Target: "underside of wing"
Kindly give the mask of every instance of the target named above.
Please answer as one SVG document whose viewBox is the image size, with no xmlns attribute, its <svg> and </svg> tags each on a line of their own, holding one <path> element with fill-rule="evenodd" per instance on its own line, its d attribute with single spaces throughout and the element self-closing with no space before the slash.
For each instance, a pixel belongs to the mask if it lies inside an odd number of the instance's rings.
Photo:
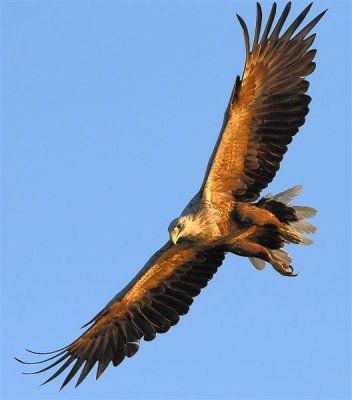
<svg viewBox="0 0 352 400">
<path fill-rule="evenodd" d="M 111 361 L 115 367 L 120 364 L 125 357 L 131 357 L 138 351 L 140 340 L 153 340 L 157 333 L 163 333 L 178 322 L 180 316 L 187 313 L 193 300 L 207 284 L 222 263 L 225 253 L 223 248 L 199 249 L 186 244 L 173 245 L 168 241 L 147 263 L 137 276 L 98 314 L 87 325 L 91 325 L 80 337 L 69 345 L 55 352 L 43 353 L 30 352 L 35 354 L 50 355 L 50 357 L 38 362 L 26 362 L 16 359 L 25 364 L 36 364 L 47 363 L 46 367 L 31 373 L 37 374 L 57 367 L 56 371 L 44 383 L 48 382 L 60 375 L 65 369 L 69 371 L 61 387 L 62 388 L 81 370 L 76 386 L 84 380 L 96 363 L 98 363 L 96 378 L 100 377 Z"/>
<path fill-rule="evenodd" d="M 216 193 L 227 193 L 232 192 L 236 199 L 243 201 L 253 201 L 257 199 L 261 190 L 271 182 L 279 168 L 281 161 L 289 143 L 300 127 L 304 124 L 311 98 L 306 94 L 310 83 L 304 78 L 312 73 L 315 67 L 314 58 L 317 50 L 309 50 L 315 38 L 315 34 L 307 36 L 322 17 L 324 12 L 317 16 L 300 31 L 299 28 L 310 9 L 311 5 L 304 9 L 282 35 L 280 33 L 290 11 L 291 3 L 287 4 L 273 29 L 272 28 L 276 12 L 276 2 L 272 7 L 267 23 L 261 36 L 262 18 L 262 10 L 257 2 L 257 13 L 256 26 L 252 48 L 250 48 L 250 41 L 247 27 L 242 18 L 238 16 L 244 34 L 246 53 L 246 62 L 242 79 L 237 78 L 224 119 L 222 130 L 209 162 L 202 188 L 203 197 L 210 198 Z"/>
</svg>

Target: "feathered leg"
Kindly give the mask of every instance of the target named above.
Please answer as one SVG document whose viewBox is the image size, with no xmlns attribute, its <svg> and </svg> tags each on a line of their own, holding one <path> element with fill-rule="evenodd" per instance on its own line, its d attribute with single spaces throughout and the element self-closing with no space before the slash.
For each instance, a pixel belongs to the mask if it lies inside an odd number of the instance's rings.
<svg viewBox="0 0 352 400">
<path fill-rule="evenodd" d="M 301 237 L 295 232 L 286 224 L 280 221 L 273 213 L 268 210 L 249 203 L 238 202 L 235 209 L 236 217 L 242 221 L 258 226 L 272 225 L 275 226 L 284 239 L 289 243 L 297 244 L 302 243 Z"/>
<path fill-rule="evenodd" d="M 285 276 L 295 276 L 297 275 L 291 265 L 291 259 L 285 251 L 281 249 L 275 250 L 271 250 L 260 244 L 253 241 L 248 238 L 240 238 L 242 239 L 237 239 L 234 243 L 228 246 L 228 250 L 233 253 L 241 256 L 252 257 L 269 262 L 273 267 L 276 271 Z M 261 269 L 260 267 L 257 268 Z"/>
</svg>

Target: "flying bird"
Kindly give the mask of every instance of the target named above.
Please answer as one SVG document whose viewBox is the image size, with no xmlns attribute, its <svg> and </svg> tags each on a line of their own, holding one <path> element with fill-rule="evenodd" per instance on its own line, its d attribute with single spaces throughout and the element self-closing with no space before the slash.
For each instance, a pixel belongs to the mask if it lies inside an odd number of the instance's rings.
<svg viewBox="0 0 352 400">
<path fill-rule="evenodd" d="M 237 76 L 224 116 L 223 124 L 214 149 L 211 155 L 201 187 L 182 212 L 168 227 L 169 239 L 147 262 L 134 279 L 123 289 L 86 325 L 87 330 L 70 344 L 54 352 L 47 353 L 29 352 L 48 356 L 44 360 L 33 362 L 18 361 L 25 364 L 39 364 L 44 363 L 45 367 L 29 374 L 41 373 L 56 367 L 55 371 L 43 384 L 52 380 L 64 372 L 68 372 L 62 384 L 61 389 L 80 371 L 76 386 L 83 381 L 97 362 L 97 380 L 111 362 L 116 367 L 127 357 L 131 357 L 138 351 L 141 339 L 148 341 L 153 340 L 157 333 L 163 333 L 178 322 L 180 317 L 188 312 L 193 300 L 207 284 L 222 263 L 226 254 L 231 253 L 249 258 L 254 267 L 261 270 L 269 263 L 280 274 L 290 277 L 296 276 L 291 259 L 285 250 L 285 244 L 311 244 L 311 239 L 306 235 L 315 232 L 315 227 L 306 219 L 314 216 L 316 211 L 312 207 L 293 206 L 289 204 L 302 188 L 298 186 L 276 195 L 267 195 L 259 199 L 260 193 L 275 177 L 288 145 L 305 121 L 311 99 L 307 94 L 309 83 L 305 78 L 315 70 L 314 58 L 317 50 L 310 49 L 316 36 L 310 33 L 326 11 L 321 13 L 302 28 L 301 24 L 311 8 L 311 4 L 305 8 L 283 33 L 280 33 L 292 7 L 289 1 L 274 25 L 277 5 L 273 4 L 266 24 L 262 31 L 262 10 L 259 3 L 256 7 L 256 23 L 253 41 L 251 45 L 247 27 L 242 18 L 237 15 L 244 34 L 246 59 L 242 78 Z"/>
</svg>

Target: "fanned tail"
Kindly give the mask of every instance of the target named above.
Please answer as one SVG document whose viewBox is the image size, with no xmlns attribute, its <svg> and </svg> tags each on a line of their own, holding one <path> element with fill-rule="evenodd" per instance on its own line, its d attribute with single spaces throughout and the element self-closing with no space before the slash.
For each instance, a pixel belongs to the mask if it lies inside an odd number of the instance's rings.
<svg viewBox="0 0 352 400">
<path fill-rule="evenodd" d="M 305 206 L 290 206 L 291 201 L 300 194 L 302 188 L 301 184 L 289 189 L 274 196 L 270 194 L 265 196 L 259 201 L 257 205 L 270 211 L 282 222 L 287 225 L 289 231 L 298 237 L 301 244 L 309 245 L 314 242 L 305 234 L 310 234 L 316 232 L 316 227 L 311 223 L 305 220 L 314 216 L 317 212 L 314 208 Z"/>
</svg>

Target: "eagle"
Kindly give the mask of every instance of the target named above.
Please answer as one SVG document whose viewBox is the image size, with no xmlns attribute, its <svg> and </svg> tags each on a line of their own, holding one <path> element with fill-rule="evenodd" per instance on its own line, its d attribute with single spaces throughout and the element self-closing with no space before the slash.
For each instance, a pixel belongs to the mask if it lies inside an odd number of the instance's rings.
<svg viewBox="0 0 352 400">
<path fill-rule="evenodd" d="M 230 97 L 219 136 L 212 153 L 200 189 L 177 218 L 172 221 L 168 227 L 169 239 L 147 262 L 137 275 L 96 315 L 85 325 L 86 331 L 70 344 L 58 350 L 46 354 L 27 350 L 33 354 L 47 357 L 34 362 L 18 361 L 25 364 L 40 364 L 44 363 L 45 367 L 26 374 L 38 374 L 56 367 L 55 371 L 43 384 L 47 383 L 67 371 L 61 389 L 80 371 L 76 386 L 84 380 L 97 363 L 96 380 L 111 363 L 116 367 L 127 357 L 131 357 L 138 351 L 141 340 L 151 341 L 160 333 L 165 333 L 187 313 L 193 301 L 221 266 L 226 254 L 230 253 L 249 258 L 255 269 L 262 270 L 268 263 L 282 276 L 293 277 L 298 274 L 292 266 L 292 260 L 285 250 L 285 244 L 311 244 L 311 240 L 307 235 L 315 232 L 315 226 L 306 220 L 315 215 L 316 210 L 310 207 L 291 205 L 291 200 L 302 190 L 300 185 L 276 195 L 267 195 L 259 199 L 261 192 L 275 177 L 288 145 L 305 121 L 311 99 L 306 93 L 310 84 L 305 78 L 315 70 L 314 58 L 317 50 L 311 48 L 316 34 L 309 34 L 327 10 L 321 13 L 301 29 L 301 25 L 313 4 L 308 5 L 293 21 L 282 34 L 282 30 L 292 6 L 289 1 L 274 25 L 277 5 L 273 4 L 265 26 L 262 31 L 262 10 L 260 4 L 256 4 L 256 23 L 252 45 L 244 19 L 237 15 L 244 37 L 246 59 L 242 78 L 237 76 Z"/>
</svg>

